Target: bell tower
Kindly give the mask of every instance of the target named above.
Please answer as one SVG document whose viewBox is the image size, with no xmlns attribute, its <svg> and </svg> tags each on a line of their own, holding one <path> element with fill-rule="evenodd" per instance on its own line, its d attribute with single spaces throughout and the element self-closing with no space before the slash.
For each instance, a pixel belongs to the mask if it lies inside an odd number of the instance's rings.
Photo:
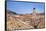
<svg viewBox="0 0 46 31">
<path fill-rule="evenodd" d="M 40 21 L 39 22 L 39 17 L 37 15 L 36 10 L 37 9 L 33 8 L 33 14 L 32 12 L 34 24 L 35 29 L 36 28 L 37 28 L 37 26 Z M 35 27 L 35 26 L 36 26 L 36 27 Z"/>
</svg>

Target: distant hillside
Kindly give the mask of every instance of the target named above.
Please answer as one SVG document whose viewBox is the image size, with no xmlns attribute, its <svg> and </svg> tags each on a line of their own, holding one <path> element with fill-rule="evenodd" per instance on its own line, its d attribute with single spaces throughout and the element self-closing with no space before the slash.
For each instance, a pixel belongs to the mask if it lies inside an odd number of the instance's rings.
<svg viewBox="0 0 46 31">
<path fill-rule="evenodd" d="M 45 13 L 40 13 L 40 15 L 45 15 Z"/>
<path fill-rule="evenodd" d="M 45 15 L 45 13 L 37 13 L 37 15 Z"/>
<path fill-rule="evenodd" d="M 25 15 L 23 14 L 17 14 L 17 13 L 10 10 L 7 10 L 7 13 L 10 14 L 22 15 Z M 38 15 L 45 15 L 45 13 L 35 13 Z M 32 15 L 32 13 L 30 14 L 24 14 L 27 15 Z"/>
<path fill-rule="evenodd" d="M 7 10 L 7 13 L 10 14 L 17 14 L 17 13 L 10 10 Z"/>
</svg>

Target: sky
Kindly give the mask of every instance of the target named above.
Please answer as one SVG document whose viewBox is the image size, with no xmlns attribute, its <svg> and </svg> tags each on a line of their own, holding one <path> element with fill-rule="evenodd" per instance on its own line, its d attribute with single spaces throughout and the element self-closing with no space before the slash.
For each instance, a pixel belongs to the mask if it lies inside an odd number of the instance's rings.
<svg viewBox="0 0 46 31">
<path fill-rule="evenodd" d="M 27 2 L 14 2 L 8 1 L 7 4 L 7 9 L 17 13 L 20 14 L 28 14 L 32 13 L 33 9 L 33 8 L 37 8 L 35 10 L 37 11 L 35 12 L 42 13 L 44 12 L 44 3 L 39 3 Z"/>
</svg>

